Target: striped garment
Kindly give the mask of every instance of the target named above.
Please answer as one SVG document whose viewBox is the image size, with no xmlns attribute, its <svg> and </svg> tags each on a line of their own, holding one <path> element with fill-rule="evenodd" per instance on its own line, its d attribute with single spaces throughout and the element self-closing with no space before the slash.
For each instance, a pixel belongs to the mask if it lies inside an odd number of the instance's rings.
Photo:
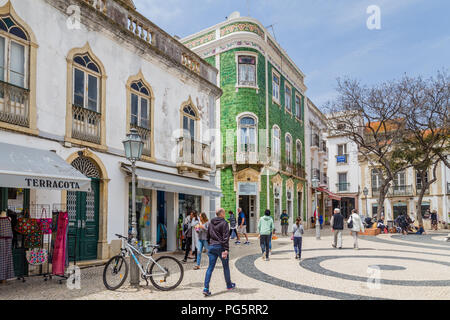
<svg viewBox="0 0 450 320">
<path fill-rule="evenodd" d="M 6 217 L 4 218 L 0 218 L 0 280 L 5 280 L 9 279 L 14 278 L 15 274 L 14 273 L 14 267 L 12 253 L 12 240 L 13 234 L 10 219 Z"/>
</svg>

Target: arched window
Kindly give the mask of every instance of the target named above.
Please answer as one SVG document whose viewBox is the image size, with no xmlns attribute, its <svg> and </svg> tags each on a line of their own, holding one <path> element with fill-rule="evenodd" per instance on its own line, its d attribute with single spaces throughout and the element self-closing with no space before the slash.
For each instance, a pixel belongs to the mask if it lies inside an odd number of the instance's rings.
<svg viewBox="0 0 450 320">
<path fill-rule="evenodd" d="M 28 83 L 27 77 L 28 73 L 28 65 L 29 39 L 25 30 L 17 24 L 17 22 L 10 16 L 0 17 L 0 28 L 3 32 L 0 33 L 0 80 L 22 88 L 28 88 Z"/>
<path fill-rule="evenodd" d="M 131 125 L 147 129 L 150 129 L 150 91 L 144 84 L 141 80 L 131 83 L 131 116 L 130 123 Z"/>
<path fill-rule="evenodd" d="M 10 2 L 8 2 L 0 8 L 0 122 L 7 122 L 9 125 L 4 125 L 0 123 L 1 127 L 13 125 L 18 126 L 13 129 L 35 134 L 36 132 L 27 131 L 25 128 L 36 130 L 35 89 L 35 81 L 30 81 L 30 79 L 35 79 L 36 63 L 36 54 L 37 46 L 35 38 L 30 28 L 16 14 Z"/>
<path fill-rule="evenodd" d="M 77 55 L 73 57 L 73 104 L 76 106 L 91 110 L 92 111 L 100 113 L 99 107 L 100 103 L 99 101 L 100 93 L 100 81 L 101 73 L 98 65 L 93 60 L 88 53 Z"/>
<path fill-rule="evenodd" d="M 250 116 L 244 116 L 239 121 L 239 151 L 243 153 L 256 152 L 257 140 L 257 123 L 256 119 Z"/>
<path fill-rule="evenodd" d="M 81 48 L 74 48 L 67 54 L 68 66 L 67 84 L 71 91 L 68 92 L 68 98 L 66 124 L 66 133 L 65 140 L 69 142 L 87 146 L 91 146 L 91 144 L 100 145 L 106 148 L 106 118 L 103 116 L 106 111 L 105 97 L 106 93 L 106 74 L 104 66 L 91 50 L 89 43 L 87 43 Z"/>
<path fill-rule="evenodd" d="M 279 163 L 281 158 L 281 133 L 279 127 L 275 126 L 274 125 L 272 132 L 272 156 L 273 160 L 275 163 Z"/>
<path fill-rule="evenodd" d="M 127 91 L 127 133 L 132 128 L 137 130 L 144 142 L 143 155 L 149 157 L 154 157 L 154 152 L 153 119 L 154 97 L 152 89 L 149 83 L 146 82 L 141 70 L 138 74 L 129 78 L 126 85 Z"/>
<path fill-rule="evenodd" d="M 183 107 L 183 126 L 184 136 L 194 140 L 196 135 L 196 122 L 198 118 L 198 116 L 196 112 L 192 106 L 191 105 L 187 105 Z"/>
<path fill-rule="evenodd" d="M 302 164 L 302 146 L 301 141 L 297 141 L 296 146 L 296 160 L 298 165 L 301 166 Z"/>
<path fill-rule="evenodd" d="M 292 139 L 290 135 L 291 134 L 287 134 L 285 138 L 285 146 L 286 160 L 287 164 L 291 165 L 293 163 L 292 154 Z"/>
</svg>

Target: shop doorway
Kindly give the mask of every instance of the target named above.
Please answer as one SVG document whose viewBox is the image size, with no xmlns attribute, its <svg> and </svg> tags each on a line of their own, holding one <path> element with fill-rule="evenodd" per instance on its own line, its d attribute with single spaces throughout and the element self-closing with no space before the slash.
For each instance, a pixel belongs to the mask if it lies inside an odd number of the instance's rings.
<svg viewBox="0 0 450 320">
<path fill-rule="evenodd" d="M 397 203 L 393 205 L 393 218 L 394 220 L 399 216 L 403 214 L 407 214 L 407 204 L 405 203 Z"/>
<path fill-rule="evenodd" d="M 91 192 L 81 192 L 67 191 L 67 210 L 69 219 L 68 244 L 69 256 L 74 257 L 78 261 L 95 260 L 98 256 L 99 225 L 100 189 L 100 172 L 96 165 L 87 157 L 78 157 L 72 162 L 72 166 L 91 179 Z"/>
<path fill-rule="evenodd" d="M 100 187 L 99 179 L 92 178 L 91 185 L 91 192 L 77 192 L 69 191 L 67 194 L 67 206 L 69 218 L 68 245 L 69 255 L 76 257 L 77 261 L 93 260 L 97 259 L 97 250 L 99 223 L 99 185 Z"/>
<path fill-rule="evenodd" d="M 239 196 L 239 207 L 242 208 L 242 209 L 245 214 L 247 224 L 246 227 L 248 233 L 252 233 L 256 231 L 255 228 L 255 223 L 254 221 L 256 217 L 256 196 L 242 195 L 243 196 Z"/>
<path fill-rule="evenodd" d="M 162 191 L 157 191 L 157 244 L 160 246 L 159 251 L 167 251 L 167 221 L 166 198 L 166 193 Z"/>
</svg>

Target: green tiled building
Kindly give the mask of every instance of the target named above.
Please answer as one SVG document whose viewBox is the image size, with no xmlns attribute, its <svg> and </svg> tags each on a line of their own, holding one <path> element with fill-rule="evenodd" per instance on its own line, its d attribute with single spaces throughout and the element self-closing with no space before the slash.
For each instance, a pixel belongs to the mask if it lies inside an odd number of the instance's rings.
<svg viewBox="0 0 450 320">
<path fill-rule="evenodd" d="M 180 41 L 219 70 L 218 83 L 224 93 L 217 103 L 216 128 L 220 128 L 221 138 L 216 145 L 216 161 L 218 165 L 218 183 L 224 196 L 217 204 L 226 209 L 236 211 L 240 206 L 248 217 L 248 231 L 252 233 L 256 231 L 259 218 L 268 207 L 275 219 L 276 231 L 280 231 L 279 217 L 284 208 L 289 212 L 291 227 L 297 216 L 306 217 L 307 198 L 305 174 L 305 131 L 304 127 L 305 95 L 304 75 L 264 27 L 255 19 L 241 17 L 236 12 L 225 21 Z"/>
</svg>

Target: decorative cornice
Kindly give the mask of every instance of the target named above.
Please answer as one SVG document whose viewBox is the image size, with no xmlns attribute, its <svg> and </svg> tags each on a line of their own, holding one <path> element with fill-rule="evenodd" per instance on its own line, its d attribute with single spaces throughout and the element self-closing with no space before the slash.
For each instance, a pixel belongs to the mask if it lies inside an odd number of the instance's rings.
<svg viewBox="0 0 450 320">
<path fill-rule="evenodd" d="M 220 36 L 223 37 L 229 34 L 236 32 L 251 32 L 256 34 L 262 38 L 263 39 L 265 39 L 265 34 L 263 30 L 256 24 L 251 22 L 236 22 L 228 24 L 220 29 Z"/>
<path fill-rule="evenodd" d="M 216 39 L 216 33 L 215 31 L 211 31 L 211 32 L 196 38 L 190 41 L 184 43 L 185 46 L 190 49 L 197 47 L 204 44 L 212 41 Z"/>
</svg>

